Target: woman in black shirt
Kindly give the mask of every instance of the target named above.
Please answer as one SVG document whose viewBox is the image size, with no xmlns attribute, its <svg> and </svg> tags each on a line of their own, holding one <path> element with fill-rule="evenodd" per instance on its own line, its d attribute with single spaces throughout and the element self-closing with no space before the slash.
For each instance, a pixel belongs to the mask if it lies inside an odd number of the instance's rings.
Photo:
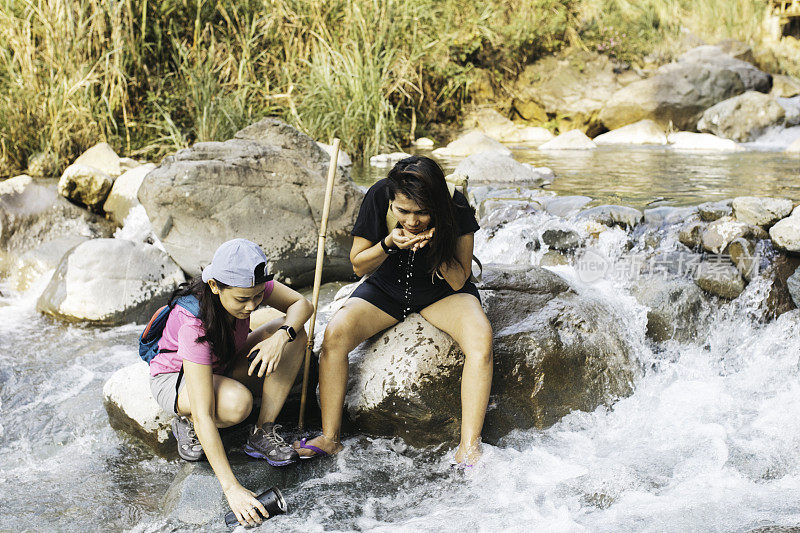
<svg viewBox="0 0 800 533">
<path fill-rule="evenodd" d="M 326 329 L 320 360 L 320 394 L 323 428 L 323 434 L 308 441 L 302 440 L 294 444 L 301 455 L 309 456 L 336 453 L 342 448 L 339 440 L 342 411 L 346 389 L 349 352 L 366 339 L 404 319 L 410 312 L 418 312 L 434 326 L 449 334 L 460 346 L 466 357 L 462 377 L 461 396 L 462 409 L 461 440 L 455 457 L 458 463 L 473 464 L 480 457 L 480 437 L 492 379 L 492 329 L 483 311 L 476 286 L 470 280 L 474 233 L 478 228 L 473 211 L 462 194 L 457 192 L 451 197 L 441 169 L 435 161 L 426 157 L 412 156 L 397 163 L 386 178 L 377 182 L 367 192 L 352 232 L 354 239 L 350 255 L 355 273 L 360 276 L 370 274 L 332 318 Z M 387 228 L 387 213 L 390 209 L 397 222 L 396 227 Z"/>
</svg>

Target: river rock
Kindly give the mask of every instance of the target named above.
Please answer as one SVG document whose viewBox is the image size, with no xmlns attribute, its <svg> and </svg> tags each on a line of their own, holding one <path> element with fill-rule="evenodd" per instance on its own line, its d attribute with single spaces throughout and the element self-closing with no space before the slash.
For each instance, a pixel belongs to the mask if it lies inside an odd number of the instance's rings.
<svg viewBox="0 0 800 533">
<path fill-rule="evenodd" d="M 550 118 L 557 118 L 560 129 L 579 129 L 593 136 L 602 131 L 598 116 L 599 112 L 616 91 L 631 81 L 641 79 L 634 71 L 623 69 L 608 56 L 590 52 L 571 50 L 566 57 L 546 56 L 533 64 L 526 66 L 512 86 L 513 106 L 523 119 L 540 123 L 545 122 Z"/>
<path fill-rule="evenodd" d="M 128 171 L 136 168 L 145 164 L 134 159 L 127 157 L 122 157 L 119 159 L 120 171 L 123 174 Z"/>
<path fill-rule="evenodd" d="M 548 130 L 541 127 L 527 127 L 516 124 L 493 109 L 487 108 L 480 108 L 467 115 L 463 125 L 465 130 L 477 130 L 500 142 L 517 143 L 543 143 L 553 139 L 553 134 Z"/>
<path fill-rule="evenodd" d="M 600 135 L 592 140 L 598 145 L 667 145 L 667 138 L 664 129 L 653 120 L 646 119 L 635 123 L 627 125 Z"/>
<path fill-rule="evenodd" d="M 717 103 L 750 90 L 769 92 L 772 82 L 771 76 L 743 61 L 732 58 L 717 47 L 699 47 L 686 53 L 675 62 L 660 67 L 652 77 L 632 83 L 614 93 L 600 113 L 599 120 L 611 130 L 645 119 L 651 119 L 666 127 L 671 123 L 678 129 L 693 130 L 703 111 Z"/>
<path fill-rule="evenodd" d="M 550 249 L 560 251 L 569 251 L 578 247 L 581 243 L 581 239 L 578 233 L 573 230 L 567 229 L 547 229 L 542 234 L 542 240 Z"/>
<path fill-rule="evenodd" d="M 492 442 L 515 428 L 546 427 L 573 409 L 591 410 L 614 397 L 629 394 L 636 371 L 632 361 L 632 347 L 612 309 L 599 299 L 580 297 L 559 276 L 539 267 L 496 268 L 486 265 L 482 287 L 484 305 L 495 332 L 495 368 L 492 403 L 495 407 L 487 413 L 483 435 Z M 460 425 L 460 384 L 463 356 L 454 340 L 413 313 L 406 320 L 365 342 L 350 355 L 350 375 L 345 403 L 349 416 L 359 430 L 372 434 L 401 436 L 412 445 L 440 443 L 457 437 Z"/>
<path fill-rule="evenodd" d="M 800 94 L 800 80 L 797 79 L 790 76 L 775 74 L 773 77 L 773 85 L 770 94 L 775 97 L 791 98 Z"/>
<path fill-rule="evenodd" d="M 787 147 L 785 151 L 786 153 L 795 154 L 800 154 L 800 138 L 799 138 L 794 141 Z"/>
<path fill-rule="evenodd" d="M 754 197 L 738 197 L 733 200 L 732 205 L 733 213 L 735 218 L 740 221 L 748 224 L 766 227 L 770 227 L 780 220 L 790 215 L 792 211 L 793 207 L 792 201 L 784 198 Z"/>
<path fill-rule="evenodd" d="M 0 182 L 0 252 L 14 256 L 24 253 L 46 242 L 64 237 L 79 236 L 94 238 L 111 236 L 114 227 L 102 218 L 72 204 L 57 194 L 55 185 L 49 182 L 40 182 L 23 175 Z"/>
<path fill-rule="evenodd" d="M 728 245 L 727 251 L 731 260 L 745 280 L 749 282 L 753 277 L 757 275 L 760 263 L 760 258 L 756 253 L 756 247 L 754 243 L 743 238 L 737 238 Z"/>
<path fill-rule="evenodd" d="M 712 222 L 723 217 L 731 216 L 733 213 L 732 204 L 732 200 L 722 200 L 724 201 L 706 202 L 698 206 L 698 212 L 702 220 L 706 222 Z"/>
<path fill-rule="evenodd" d="M 353 163 L 351 157 L 345 151 L 340 148 L 338 153 L 338 157 L 337 164 L 343 167 L 351 167 Z M 333 156 L 333 145 L 318 142 L 316 143 L 327 155 L 328 153 L 329 158 Z"/>
<path fill-rule="evenodd" d="M 140 204 L 138 198 L 138 191 L 146 175 L 152 170 L 156 168 L 156 164 L 148 163 L 136 167 L 127 171 L 118 177 L 115 181 L 108 196 L 103 205 L 103 210 L 110 219 L 121 226 L 131 210 L 136 206 Z"/>
<path fill-rule="evenodd" d="M 485 152 L 472 155 L 461 161 L 455 169 L 454 174 L 469 176 L 471 183 L 479 182 L 484 183 L 516 183 L 540 187 L 552 182 L 554 177 L 553 171 L 546 167 L 535 168 L 531 165 L 517 162 L 511 155 L 495 152 Z"/>
<path fill-rule="evenodd" d="M 787 285 L 791 298 L 795 305 L 795 306 L 800 307 L 800 268 L 798 268 L 792 275 L 787 278 Z"/>
<path fill-rule="evenodd" d="M 479 131 L 472 131 L 451 142 L 446 147 L 433 150 L 432 155 L 439 157 L 465 157 L 474 154 L 493 151 L 507 155 L 511 155 L 511 151 L 499 142 Z"/>
<path fill-rule="evenodd" d="M 579 150 L 592 149 L 598 146 L 580 130 L 572 130 L 561 134 L 552 140 L 545 143 L 539 146 L 539 150 Z"/>
<path fill-rule="evenodd" d="M 800 257 L 783 254 L 776 254 L 771 263 L 768 265 L 763 274 L 765 278 L 771 281 L 770 291 L 767 296 L 766 303 L 769 318 L 777 317 L 798 307 L 793 296 L 789 280 L 800 268 Z"/>
<path fill-rule="evenodd" d="M 56 154 L 49 150 L 44 150 L 46 151 L 34 153 L 28 160 L 28 167 L 25 174 L 35 177 L 51 177 L 56 176 L 59 169 L 59 159 Z"/>
<path fill-rule="evenodd" d="M 112 427 L 137 437 L 159 454 L 166 457 L 174 457 L 176 453 L 176 443 L 171 431 L 171 421 L 174 415 L 161 409 L 152 395 L 150 388 L 150 381 L 149 365 L 141 360 L 113 373 L 103 387 L 104 406 L 107 412 Z"/>
<path fill-rule="evenodd" d="M 784 109 L 772 96 L 756 91 L 749 91 L 742 94 L 716 104 L 704 112 L 697 125 L 697 131 L 711 133 L 738 142 L 745 142 L 752 141 L 768 127 L 782 123 L 785 117 Z"/>
<path fill-rule="evenodd" d="M 709 260 L 700 264 L 695 272 L 694 281 L 700 288 L 711 294 L 727 299 L 733 299 L 739 296 L 744 289 L 745 283 L 739 271 L 727 259 L 722 256 L 712 256 Z"/>
<path fill-rule="evenodd" d="M 610 227 L 611 226 L 619 225 L 631 228 L 637 225 L 643 221 L 644 216 L 642 212 L 631 207 L 615 205 L 602 205 L 585 210 L 578 214 L 579 219 L 591 220 Z"/>
<path fill-rule="evenodd" d="M 122 171 L 120 164 L 120 158 L 107 142 L 101 142 L 86 151 L 73 162 L 73 164 L 86 166 L 94 168 L 109 176 L 113 179 L 121 175 Z"/>
<path fill-rule="evenodd" d="M 647 307 L 647 336 L 658 342 L 663 342 L 671 339 L 681 342 L 688 342 L 697 339 L 702 315 L 709 311 L 704 294 L 692 281 L 680 278 L 674 279 L 668 279 L 662 275 L 647 275 L 638 280 L 632 288 L 632 293 L 639 303 Z"/>
<path fill-rule="evenodd" d="M 582 208 L 592 201 L 592 198 L 585 196 L 554 196 L 552 197 L 544 197 L 538 200 L 544 205 L 545 210 L 551 215 L 563 218 L 570 217 L 579 213 Z"/>
<path fill-rule="evenodd" d="M 745 149 L 729 139 L 724 139 L 708 133 L 695 133 L 682 131 L 674 133 L 668 135 L 668 141 L 672 149 L 684 151 L 701 151 L 718 152 L 741 151 Z"/>
<path fill-rule="evenodd" d="M 773 243 L 778 249 L 794 253 L 800 252 L 800 206 L 794 208 L 790 216 L 781 220 L 771 227 L 769 231 L 769 235 Z"/>
<path fill-rule="evenodd" d="M 706 228 L 702 235 L 702 245 L 704 249 L 712 253 L 717 254 L 722 253 L 733 240 L 748 235 L 750 228 L 748 224 L 734 220 L 732 217 L 723 217 L 709 224 Z"/>
<path fill-rule="evenodd" d="M 435 143 L 433 140 L 427 137 L 417 138 L 412 144 L 412 145 L 418 148 L 425 149 L 431 149 L 434 147 Z"/>
<path fill-rule="evenodd" d="M 130 322 L 147 323 L 153 311 L 161 305 L 176 287 L 185 280 L 183 272 L 165 253 L 155 246 L 118 239 L 95 239 L 79 245 L 62 259 L 51 280 L 37 302 L 37 310 L 65 320 L 86 322 L 97 325 L 117 325 Z"/>
<path fill-rule="evenodd" d="M 696 219 L 697 207 L 683 207 L 661 206 L 644 210 L 644 223 L 646 224 L 659 226 L 676 224 L 685 222 L 692 218 Z"/>
<path fill-rule="evenodd" d="M 58 193 L 80 205 L 84 205 L 94 211 L 100 211 L 113 185 L 113 177 L 96 168 L 75 163 L 66 168 L 60 179 L 58 185 Z"/>
<path fill-rule="evenodd" d="M 548 267 L 570 265 L 569 258 L 560 252 L 553 250 L 549 250 L 543 254 L 538 264 L 543 267 Z"/>
<path fill-rule="evenodd" d="M 300 285 L 313 281 L 320 219 L 323 206 L 329 157 L 312 139 L 277 119 L 263 120 L 236 133 L 234 139 L 223 142 L 198 143 L 167 158 L 145 178 L 139 190 L 139 199 L 146 210 L 156 235 L 172 258 L 190 275 L 197 275 L 221 243 L 236 237 L 246 237 L 260 245 L 269 259 L 268 270 L 289 284 Z M 340 168 L 337 173 L 328 226 L 325 275 L 326 279 L 349 278 L 352 274 L 349 253 L 351 241 L 349 231 L 354 223 L 363 194 L 354 184 L 345 170 Z"/>
<path fill-rule="evenodd" d="M 378 167 L 391 167 L 401 160 L 411 156 L 404 152 L 394 152 L 392 153 L 384 154 L 380 154 L 370 157 L 370 165 Z"/>
</svg>

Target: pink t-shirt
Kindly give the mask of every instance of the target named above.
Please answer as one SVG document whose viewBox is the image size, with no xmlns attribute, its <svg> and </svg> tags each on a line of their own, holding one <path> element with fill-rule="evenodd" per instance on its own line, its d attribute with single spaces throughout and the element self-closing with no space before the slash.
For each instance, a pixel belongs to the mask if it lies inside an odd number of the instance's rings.
<svg viewBox="0 0 800 533">
<path fill-rule="evenodd" d="M 163 349 L 176 351 L 159 353 L 150 361 L 150 374 L 154 376 L 165 373 L 179 372 L 184 360 L 206 365 L 212 365 L 212 373 L 217 374 L 225 373 L 225 368 L 212 351 L 208 342 L 196 343 L 197 338 L 204 336 L 206 332 L 200 319 L 179 305 L 175 305 L 168 318 L 158 345 L 159 350 Z M 246 342 L 249 332 L 250 318 L 242 319 L 236 319 L 234 323 L 234 349 L 236 353 L 243 348 Z M 270 295 L 274 286 L 274 281 L 268 281 L 264 293 L 264 300 Z"/>
</svg>

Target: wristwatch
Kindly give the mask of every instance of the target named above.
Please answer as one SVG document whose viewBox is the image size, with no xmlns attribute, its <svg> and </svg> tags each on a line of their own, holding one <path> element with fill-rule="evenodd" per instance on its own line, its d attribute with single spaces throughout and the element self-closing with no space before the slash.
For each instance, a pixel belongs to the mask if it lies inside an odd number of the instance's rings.
<svg viewBox="0 0 800 533">
<path fill-rule="evenodd" d="M 286 331 L 289 338 L 289 342 L 293 342 L 296 338 L 296 333 L 293 327 L 292 327 L 288 325 L 284 325 L 279 328 L 279 330 L 284 330 Z"/>
<path fill-rule="evenodd" d="M 386 254 L 389 255 L 393 254 L 399 251 L 399 248 L 395 247 L 390 247 L 386 245 L 385 241 L 385 237 L 380 240 L 380 242 L 381 246 Z"/>
</svg>

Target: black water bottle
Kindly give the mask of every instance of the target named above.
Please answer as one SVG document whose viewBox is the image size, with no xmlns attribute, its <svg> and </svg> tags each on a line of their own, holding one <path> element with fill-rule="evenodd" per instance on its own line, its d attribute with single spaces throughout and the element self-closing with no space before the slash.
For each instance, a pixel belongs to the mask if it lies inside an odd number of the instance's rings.
<svg viewBox="0 0 800 533">
<path fill-rule="evenodd" d="M 279 514 L 285 514 L 287 510 L 287 506 L 283 496 L 278 488 L 274 487 L 264 492 L 256 497 L 264 506 L 269 514 L 267 518 L 271 518 Z M 225 515 L 225 522 L 227 526 L 232 528 L 240 524 L 232 510 Z M 261 515 L 260 511 L 256 511 Z"/>
</svg>

